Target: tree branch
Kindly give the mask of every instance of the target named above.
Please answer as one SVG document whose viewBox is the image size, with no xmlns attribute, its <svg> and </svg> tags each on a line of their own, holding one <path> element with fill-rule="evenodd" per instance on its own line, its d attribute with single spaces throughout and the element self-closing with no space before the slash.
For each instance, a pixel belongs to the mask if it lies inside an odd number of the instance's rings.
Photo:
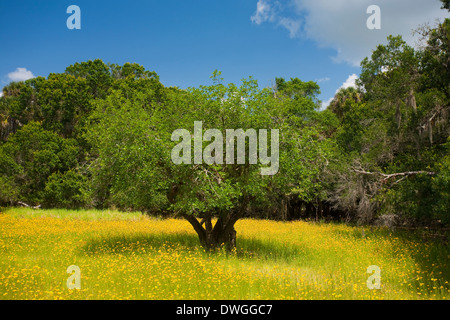
<svg viewBox="0 0 450 320">
<path fill-rule="evenodd" d="M 392 178 L 399 177 L 403 177 L 401 180 L 402 180 L 407 177 L 416 175 L 421 174 L 425 174 L 431 176 L 437 175 L 436 174 L 436 172 L 426 171 L 412 171 L 402 172 L 398 173 L 386 174 L 379 172 L 370 172 L 353 168 L 352 170 L 355 172 L 362 174 L 371 175 L 377 175 L 383 177 L 382 181 L 386 181 Z M 397 181 L 396 183 L 401 181 Z"/>
<path fill-rule="evenodd" d="M 31 206 L 21 201 L 18 201 L 17 203 L 23 206 L 28 207 L 34 209 L 38 209 L 42 206 L 41 205 L 35 206 Z"/>
<path fill-rule="evenodd" d="M 197 233 L 201 242 L 204 242 L 206 237 L 206 231 L 200 223 L 195 216 L 188 214 L 180 213 L 180 215 L 184 218 L 192 225 L 194 229 Z"/>
</svg>

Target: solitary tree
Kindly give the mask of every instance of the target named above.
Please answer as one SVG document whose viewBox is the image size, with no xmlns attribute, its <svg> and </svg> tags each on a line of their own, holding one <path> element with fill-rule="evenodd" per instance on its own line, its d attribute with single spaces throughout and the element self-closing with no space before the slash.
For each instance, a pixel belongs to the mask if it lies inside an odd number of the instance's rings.
<svg viewBox="0 0 450 320">
<path fill-rule="evenodd" d="M 96 102 L 96 108 L 86 137 L 95 147 L 96 158 L 90 168 L 94 183 L 104 202 L 118 207 L 160 211 L 167 210 L 187 220 L 197 233 L 201 244 L 209 250 L 225 245 L 229 250 L 236 245 L 235 223 L 242 217 L 250 214 L 255 207 L 269 207 L 276 196 L 291 194 L 310 199 L 318 189 L 317 174 L 328 158 L 325 142 L 314 127 L 306 127 L 303 112 L 309 112 L 314 103 L 310 97 L 298 97 L 294 99 L 287 96 L 276 98 L 271 90 L 258 88 L 256 81 L 251 79 L 243 81 L 241 86 L 222 84 L 219 71 L 213 74 L 213 85 L 188 90 L 166 89 L 164 102 L 147 107 L 145 94 L 137 92 L 127 98 L 127 93 L 120 89 L 113 91 L 107 98 Z M 266 156 L 274 155 L 279 151 L 278 157 L 271 157 L 272 163 L 261 161 L 261 130 L 267 130 L 267 145 Z M 229 130 L 241 131 L 241 136 L 228 141 L 235 148 L 231 154 L 227 141 Z M 172 162 L 172 151 L 181 143 L 188 147 L 178 149 L 177 155 L 184 160 L 180 163 Z M 260 171 L 272 166 L 278 166 L 272 175 L 262 175 Z M 279 130 L 279 144 L 272 137 L 273 130 Z M 179 129 L 186 134 L 173 137 L 173 133 Z M 237 153 L 238 148 L 245 152 L 242 160 Z M 195 154 L 196 147 L 201 149 L 201 155 Z"/>
</svg>

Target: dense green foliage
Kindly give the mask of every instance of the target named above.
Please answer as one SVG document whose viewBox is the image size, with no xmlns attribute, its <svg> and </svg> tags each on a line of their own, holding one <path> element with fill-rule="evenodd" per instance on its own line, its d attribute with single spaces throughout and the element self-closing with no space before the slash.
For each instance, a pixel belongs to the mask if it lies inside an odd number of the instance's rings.
<svg viewBox="0 0 450 320">
<path fill-rule="evenodd" d="M 305 216 L 342 218 L 368 223 L 383 221 L 429 224 L 433 223 L 448 224 L 450 164 L 449 115 L 450 77 L 449 67 L 450 19 L 434 28 L 420 30 L 426 42 L 422 49 L 411 48 L 399 37 L 388 37 L 388 44 L 378 46 L 371 56 L 362 61 L 358 87 L 340 90 L 326 110 L 320 110 L 319 85 L 309 80 L 275 78 L 276 88 L 259 88 L 254 78 L 244 79 L 240 85 L 224 84 L 219 71 L 215 71 L 210 85 L 185 90 L 161 85 L 157 74 L 131 62 L 120 66 L 96 60 L 72 64 L 61 74 L 53 74 L 7 85 L 0 100 L 0 205 L 13 205 L 20 202 L 47 207 L 80 208 L 114 208 L 185 217 L 193 226 L 203 243 L 210 246 L 233 240 L 234 225 L 243 215 L 287 219 Z M 170 139 L 174 130 L 182 128 L 194 133 L 194 121 L 202 121 L 203 131 L 216 128 L 223 133 L 228 129 L 279 129 L 279 170 L 275 176 L 261 176 L 261 162 L 255 164 L 173 164 L 170 151 L 178 142 Z M 215 156 L 226 157 L 224 148 L 213 152 Z M 217 221 L 213 228 L 211 222 L 215 217 Z M 203 142 L 203 149 L 210 144 Z"/>
</svg>

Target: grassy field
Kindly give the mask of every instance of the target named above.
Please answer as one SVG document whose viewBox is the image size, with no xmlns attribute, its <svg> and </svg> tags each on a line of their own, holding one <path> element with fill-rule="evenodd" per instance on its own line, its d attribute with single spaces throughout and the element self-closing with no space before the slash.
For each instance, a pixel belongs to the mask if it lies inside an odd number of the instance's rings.
<svg viewBox="0 0 450 320">
<path fill-rule="evenodd" d="M 228 254 L 224 252 L 207 253 L 199 246 L 197 237 L 191 226 L 183 220 L 150 218 L 139 213 L 122 213 L 115 211 L 98 211 L 38 210 L 18 208 L 5 210 L 0 215 L 0 299 L 302 299 L 448 299 L 450 295 L 450 269 L 448 265 L 449 251 L 448 246 L 437 241 L 424 241 L 417 234 L 393 232 L 385 229 L 370 230 L 338 224 L 302 222 L 281 222 L 245 219 L 237 222 L 236 229 L 238 234 L 237 251 Z M 381 290 L 369 290 L 366 283 L 369 275 L 366 268 L 376 264 L 381 270 Z M 70 265 L 77 265 L 81 272 L 81 289 L 68 289 L 66 282 L 70 275 L 66 271 Z"/>
</svg>

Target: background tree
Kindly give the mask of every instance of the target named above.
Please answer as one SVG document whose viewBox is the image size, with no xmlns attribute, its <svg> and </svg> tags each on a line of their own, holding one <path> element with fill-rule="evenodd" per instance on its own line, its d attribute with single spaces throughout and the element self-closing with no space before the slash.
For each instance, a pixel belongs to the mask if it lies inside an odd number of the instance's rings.
<svg viewBox="0 0 450 320">
<path fill-rule="evenodd" d="M 337 118 L 342 121 L 345 111 L 350 107 L 346 106 L 347 101 L 352 101 L 359 104 L 362 100 L 362 93 L 357 89 L 353 87 L 349 87 L 347 88 L 342 88 L 338 90 L 328 107 L 329 110 L 336 114 Z"/>
<path fill-rule="evenodd" d="M 37 205 L 42 203 L 45 188 L 48 177 L 57 172 L 64 172 L 77 166 L 78 147 L 75 140 L 71 139 L 65 139 L 53 132 L 43 129 L 41 124 L 37 122 L 32 121 L 30 122 L 8 138 L 8 141 L 0 146 L 0 152 L 2 160 L 0 167 L 3 183 L 7 184 L 7 189 L 9 194 L 15 194 L 15 200 L 19 200 L 29 204 Z M 6 198 L 2 200 L 13 200 Z"/>
<path fill-rule="evenodd" d="M 360 89 L 364 94 L 361 103 L 353 101 L 345 104 L 345 108 L 336 137 L 342 152 L 340 159 L 347 159 L 335 168 L 335 174 L 329 178 L 336 178 L 335 188 L 332 192 L 336 205 L 354 214 L 361 221 L 372 222 L 381 215 L 392 215 L 403 223 L 417 223 L 426 224 L 448 222 L 448 215 L 445 210 L 435 209 L 434 202 L 443 203 L 442 194 L 433 188 L 437 176 L 445 176 L 441 170 L 446 167 L 439 159 L 446 159 L 447 152 L 446 141 L 449 135 L 448 113 L 449 109 L 448 96 L 448 45 L 446 45 L 447 21 L 426 32 L 426 45 L 420 49 L 414 49 L 406 45 L 400 37 L 388 37 L 388 45 L 380 45 L 373 52 L 372 56 L 363 60 L 361 76 L 358 82 Z"/>
</svg>

